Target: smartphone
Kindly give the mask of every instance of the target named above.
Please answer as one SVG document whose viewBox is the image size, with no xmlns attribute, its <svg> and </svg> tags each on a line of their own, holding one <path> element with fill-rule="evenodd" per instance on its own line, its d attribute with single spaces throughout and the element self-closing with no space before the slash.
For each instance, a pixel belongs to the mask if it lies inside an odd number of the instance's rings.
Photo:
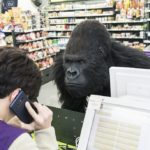
<svg viewBox="0 0 150 150">
<path fill-rule="evenodd" d="M 23 122 L 28 124 L 32 122 L 33 120 L 32 116 L 29 114 L 25 106 L 25 103 L 30 100 L 28 98 L 22 89 L 21 91 L 20 89 L 20 91 L 13 101 L 12 102 L 9 107 L 12 112 L 22 121 L 23 121 Z M 30 103 L 32 107 L 34 106 L 32 105 L 34 104 Z M 35 106 L 33 109 L 35 110 Z"/>
</svg>

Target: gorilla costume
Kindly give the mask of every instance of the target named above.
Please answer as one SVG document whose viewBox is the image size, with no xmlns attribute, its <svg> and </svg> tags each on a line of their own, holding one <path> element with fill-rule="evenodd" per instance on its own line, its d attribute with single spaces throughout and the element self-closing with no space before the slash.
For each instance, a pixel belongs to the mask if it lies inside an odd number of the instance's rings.
<svg viewBox="0 0 150 150">
<path fill-rule="evenodd" d="M 102 24 L 95 20 L 88 20 L 81 23 L 76 27 L 72 33 L 67 45 L 65 52 L 57 58 L 54 68 L 54 79 L 58 89 L 60 93 L 60 97 L 59 100 L 62 104 L 62 108 L 68 109 L 81 112 L 85 112 L 87 104 L 87 98 L 92 94 L 110 96 L 110 89 L 109 68 L 112 66 L 132 67 L 137 68 L 150 68 L 150 59 L 142 52 L 136 49 L 131 48 L 124 45 L 112 39 L 106 29 Z"/>
</svg>

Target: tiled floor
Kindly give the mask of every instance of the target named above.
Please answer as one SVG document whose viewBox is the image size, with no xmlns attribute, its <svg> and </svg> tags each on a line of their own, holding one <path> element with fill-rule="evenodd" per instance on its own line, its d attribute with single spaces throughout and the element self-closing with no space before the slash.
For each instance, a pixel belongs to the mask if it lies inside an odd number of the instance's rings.
<svg viewBox="0 0 150 150">
<path fill-rule="evenodd" d="M 54 83 L 53 82 L 49 82 L 45 84 L 41 87 L 40 93 L 38 99 L 40 103 L 50 106 L 52 106 L 60 108 L 61 105 L 60 104 L 58 101 L 58 92 L 56 87 Z"/>
</svg>

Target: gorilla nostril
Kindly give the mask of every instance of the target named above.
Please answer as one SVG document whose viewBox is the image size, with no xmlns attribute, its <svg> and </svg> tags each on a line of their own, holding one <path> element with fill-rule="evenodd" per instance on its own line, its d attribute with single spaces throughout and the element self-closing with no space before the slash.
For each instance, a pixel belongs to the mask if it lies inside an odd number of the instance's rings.
<svg viewBox="0 0 150 150">
<path fill-rule="evenodd" d="M 69 77 L 73 77 L 76 76 L 77 72 L 75 71 L 71 71 L 73 72 L 68 71 L 67 74 Z"/>
<path fill-rule="evenodd" d="M 78 73 L 75 71 L 74 71 L 72 72 L 72 76 L 74 76 Z"/>
<path fill-rule="evenodd" d="M 79 72 L 77 69 L 72 69 L 70 67 L 67 71 L 67 77 L 71 79 L 75 79 L 77 76 L 78 78 Z"/>
</svg>

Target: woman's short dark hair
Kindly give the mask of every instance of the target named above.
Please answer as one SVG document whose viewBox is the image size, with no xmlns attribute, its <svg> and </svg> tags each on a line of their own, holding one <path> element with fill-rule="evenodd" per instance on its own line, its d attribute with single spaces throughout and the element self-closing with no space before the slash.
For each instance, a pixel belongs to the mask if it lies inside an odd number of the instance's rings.
<svg viewBox="0 0 150 150">
<path fill-rule="evenodd" d="M 0 98 L 3 98 L 7 96 L 14 90 L 17 88 L 20 88 L 29 96 L 30 100 L 33 100 L 37 98 L 41 85 L 42 80 L 41 77 L 41 73 L 37 66 L 36 65 L 33 60 L 32 60 L 28 57 L 26 52 L 20 49 L 13 47 L 1 47 L 0 50 Z"/>
</svg>

